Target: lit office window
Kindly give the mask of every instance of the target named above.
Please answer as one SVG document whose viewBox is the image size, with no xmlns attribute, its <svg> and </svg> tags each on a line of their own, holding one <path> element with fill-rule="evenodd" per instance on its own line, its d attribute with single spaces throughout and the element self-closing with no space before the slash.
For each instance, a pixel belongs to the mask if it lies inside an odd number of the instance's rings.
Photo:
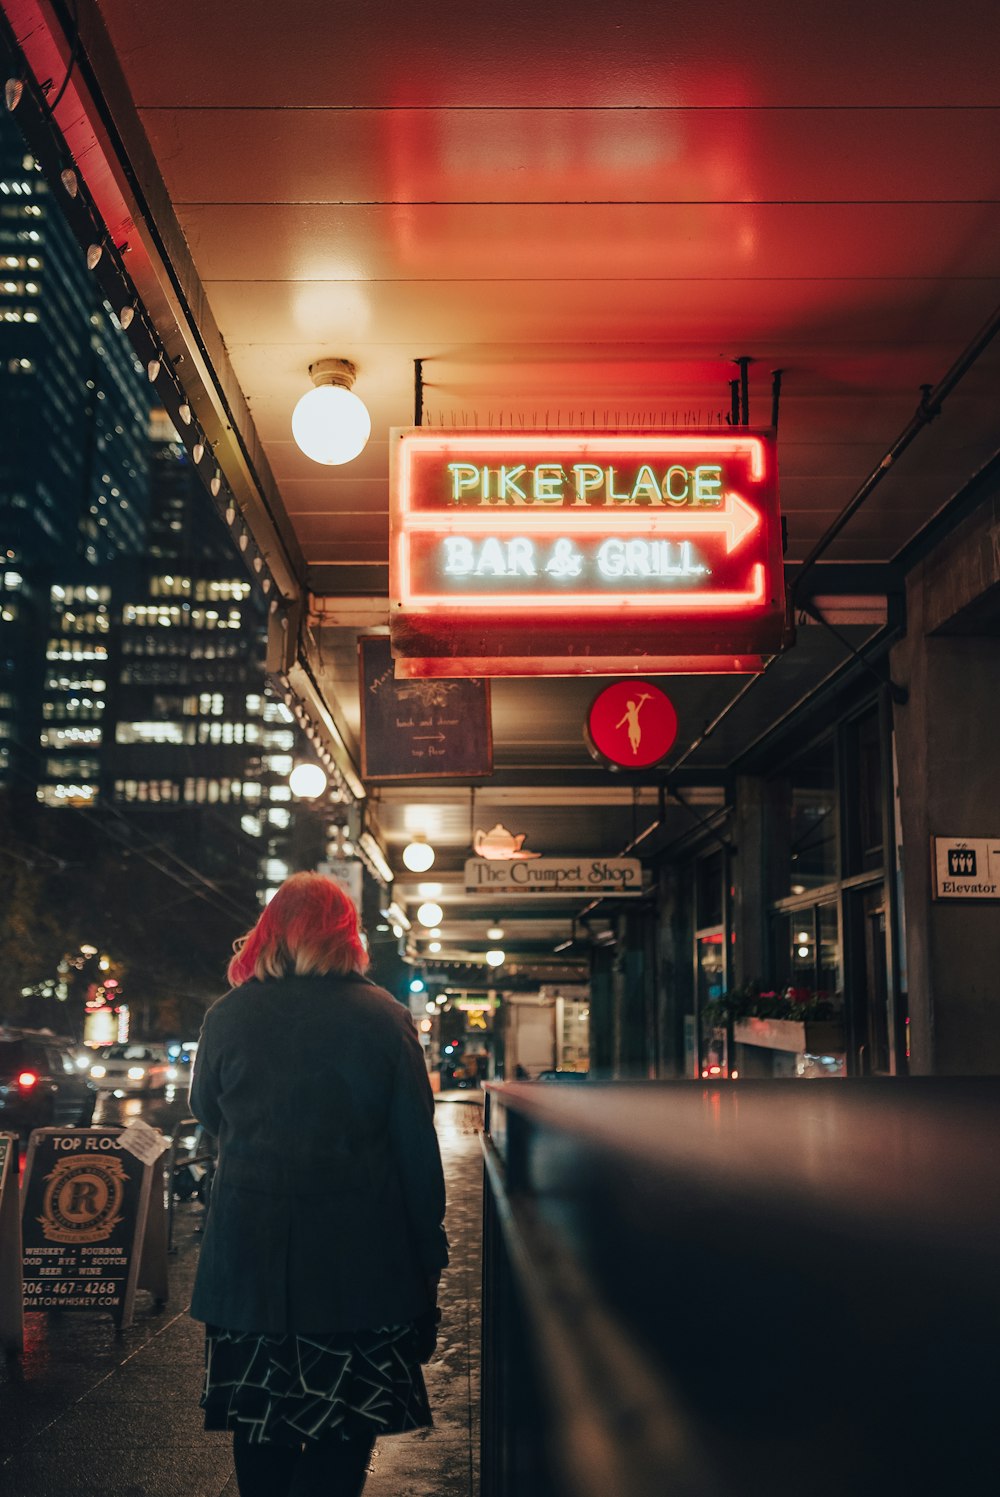
<svg viewBox="0 0 1000 1497">
<path fill-rule="evenodd" d="M 116 729 L 116 742 L 124 744 L 180 744 L 193 742 L 193 726 L 171 721 L 138 721 L 136 722 L 119 722 Z"/>
<path fill-rule="evenodd" d="M 97 784 L 80 784 L 58 783 L 60 784 L 42 786 L 36 791 L 37 799 L 43 804 L 55 807 L 90 804 L 96 800 L 98 792 Z"/>
<path fill-rule="evenodd" d="M 263 736 L 263 745 L 265 749 L 289 752 L 293 750 L 295 742 L 294 732 L 288 729 L 272 729 L 265 732 Z"/>
<path fill-rule="evenodd" d="M 42 730 L 40 737 L 40 746 L 57 749 L 82 745 L 96 745 L 101 743 L 103 734 L 101 727 L 75 727 Z"/>
<path fill-rule="evenodd" d="M 274 755 L 263 755 L 262 763 L 265 770 L 272 773 L 285 775 L 290 774 L 293 766 L 293 760 L 291 755 L 282 754 Z"/>
</svg>

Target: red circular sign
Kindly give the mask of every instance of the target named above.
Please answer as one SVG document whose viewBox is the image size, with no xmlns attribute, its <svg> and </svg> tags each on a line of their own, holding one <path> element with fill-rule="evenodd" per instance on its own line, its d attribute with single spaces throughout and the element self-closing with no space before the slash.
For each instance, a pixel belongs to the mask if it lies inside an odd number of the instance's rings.
<svg viewBox="0 0 1000 1497">
<path fill-rule="evenodd" d="M 615 683 L 601 691 L 591 704 L 587 720 L 587 735 L 594 752 L 612 764 L 626 768 L 642 768 L 656 763 L 668 752 L 677 735 L 677 714 L 669 698 L 656 686 L 645 680 L 628 680 Z"/>
</svg>

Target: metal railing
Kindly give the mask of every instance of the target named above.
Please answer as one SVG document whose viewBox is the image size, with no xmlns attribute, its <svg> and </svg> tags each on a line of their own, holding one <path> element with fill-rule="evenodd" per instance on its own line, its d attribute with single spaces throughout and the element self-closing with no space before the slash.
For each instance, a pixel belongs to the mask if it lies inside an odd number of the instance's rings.
<svg viewBox="0 0 1000 1497">
<path fill-rule="evenodd" d="M 920 1080 L 610 1084 L 563 1091 L 540 1083 L 488 1087 L 486 1120 L 481 1497 L 842 1497 L 996 1490 L 995 1412 L 1000 1396 L 1000 1189 L 994 1144 L 1000 1122 L 1000 1079 Z"/>
</svg>

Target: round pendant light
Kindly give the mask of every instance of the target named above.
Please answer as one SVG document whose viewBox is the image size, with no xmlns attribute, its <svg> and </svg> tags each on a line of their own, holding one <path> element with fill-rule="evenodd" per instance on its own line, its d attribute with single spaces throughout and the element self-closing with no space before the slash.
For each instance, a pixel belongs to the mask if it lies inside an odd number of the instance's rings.
<svg viewBox="0 0 1000 1497">
<path fill-rule="evenodd" d="M 435 860 L 435 852 L 424 836 L 417 836 L 403 849 L 402 860 L 407 869 L 415 873 L 423 873 L 431 868 Z"/>
<path fill-rule="evenodd" d="M 309 372 L 315 387 L 300 398 L 292 414 L 292 430 L 295 441 L 304 454 L 318 464 L 337 465 L 351 461 L 363 450 L 371 434 L 371 418 L 363 402 L 352 391 L 357 369 L 350 361 L 342 359 L 322 359 L 310 365 Z"/>
</svg>

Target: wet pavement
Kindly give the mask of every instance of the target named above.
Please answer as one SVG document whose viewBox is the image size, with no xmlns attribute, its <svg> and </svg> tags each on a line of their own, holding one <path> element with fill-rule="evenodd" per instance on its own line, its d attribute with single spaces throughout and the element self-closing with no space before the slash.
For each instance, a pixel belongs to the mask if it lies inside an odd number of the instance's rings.
<svg viewBox="0 0 1000 1497">
<path fill-rule="evenodd" d="M 175 1205 L 175 1252 L 169 1259 L 170 1299 L 157 1313 L 148 1294 L 138 1293 L 134 1326 L 117 1334 L 109 1317 L 93 1312 L 32 1313 L 25 1317 L 25 1353 L 0 1364 L 0 1488 L 3 1497 L 222 1497 L 236 1497 L 229 1435 L 204 1432 L 198 1403 L 203 1363 L 203 1328 L 186 1315 L 197 1258 L 202 1207 L 195 1202 Z M 424 1371 L 436 1420 L 434 1429 L 384 1439 L 376 1447 L 365 1497 L 474 1497 L 478 1489 L 481 1203 L 480 1105 L 478 1096 L 462 1093 L 437 1103 L 437 1123 L 448 1189 L 448 1228 L 453 1261 L 442 1282 L 442 1321 L 437 1354 Z M 188 1112 L 186 1094 L 159 1098 L 100 1098 L 94 1124 L 115 1125 L 140 1116 L 171 1134 Z"/>
</svg>

